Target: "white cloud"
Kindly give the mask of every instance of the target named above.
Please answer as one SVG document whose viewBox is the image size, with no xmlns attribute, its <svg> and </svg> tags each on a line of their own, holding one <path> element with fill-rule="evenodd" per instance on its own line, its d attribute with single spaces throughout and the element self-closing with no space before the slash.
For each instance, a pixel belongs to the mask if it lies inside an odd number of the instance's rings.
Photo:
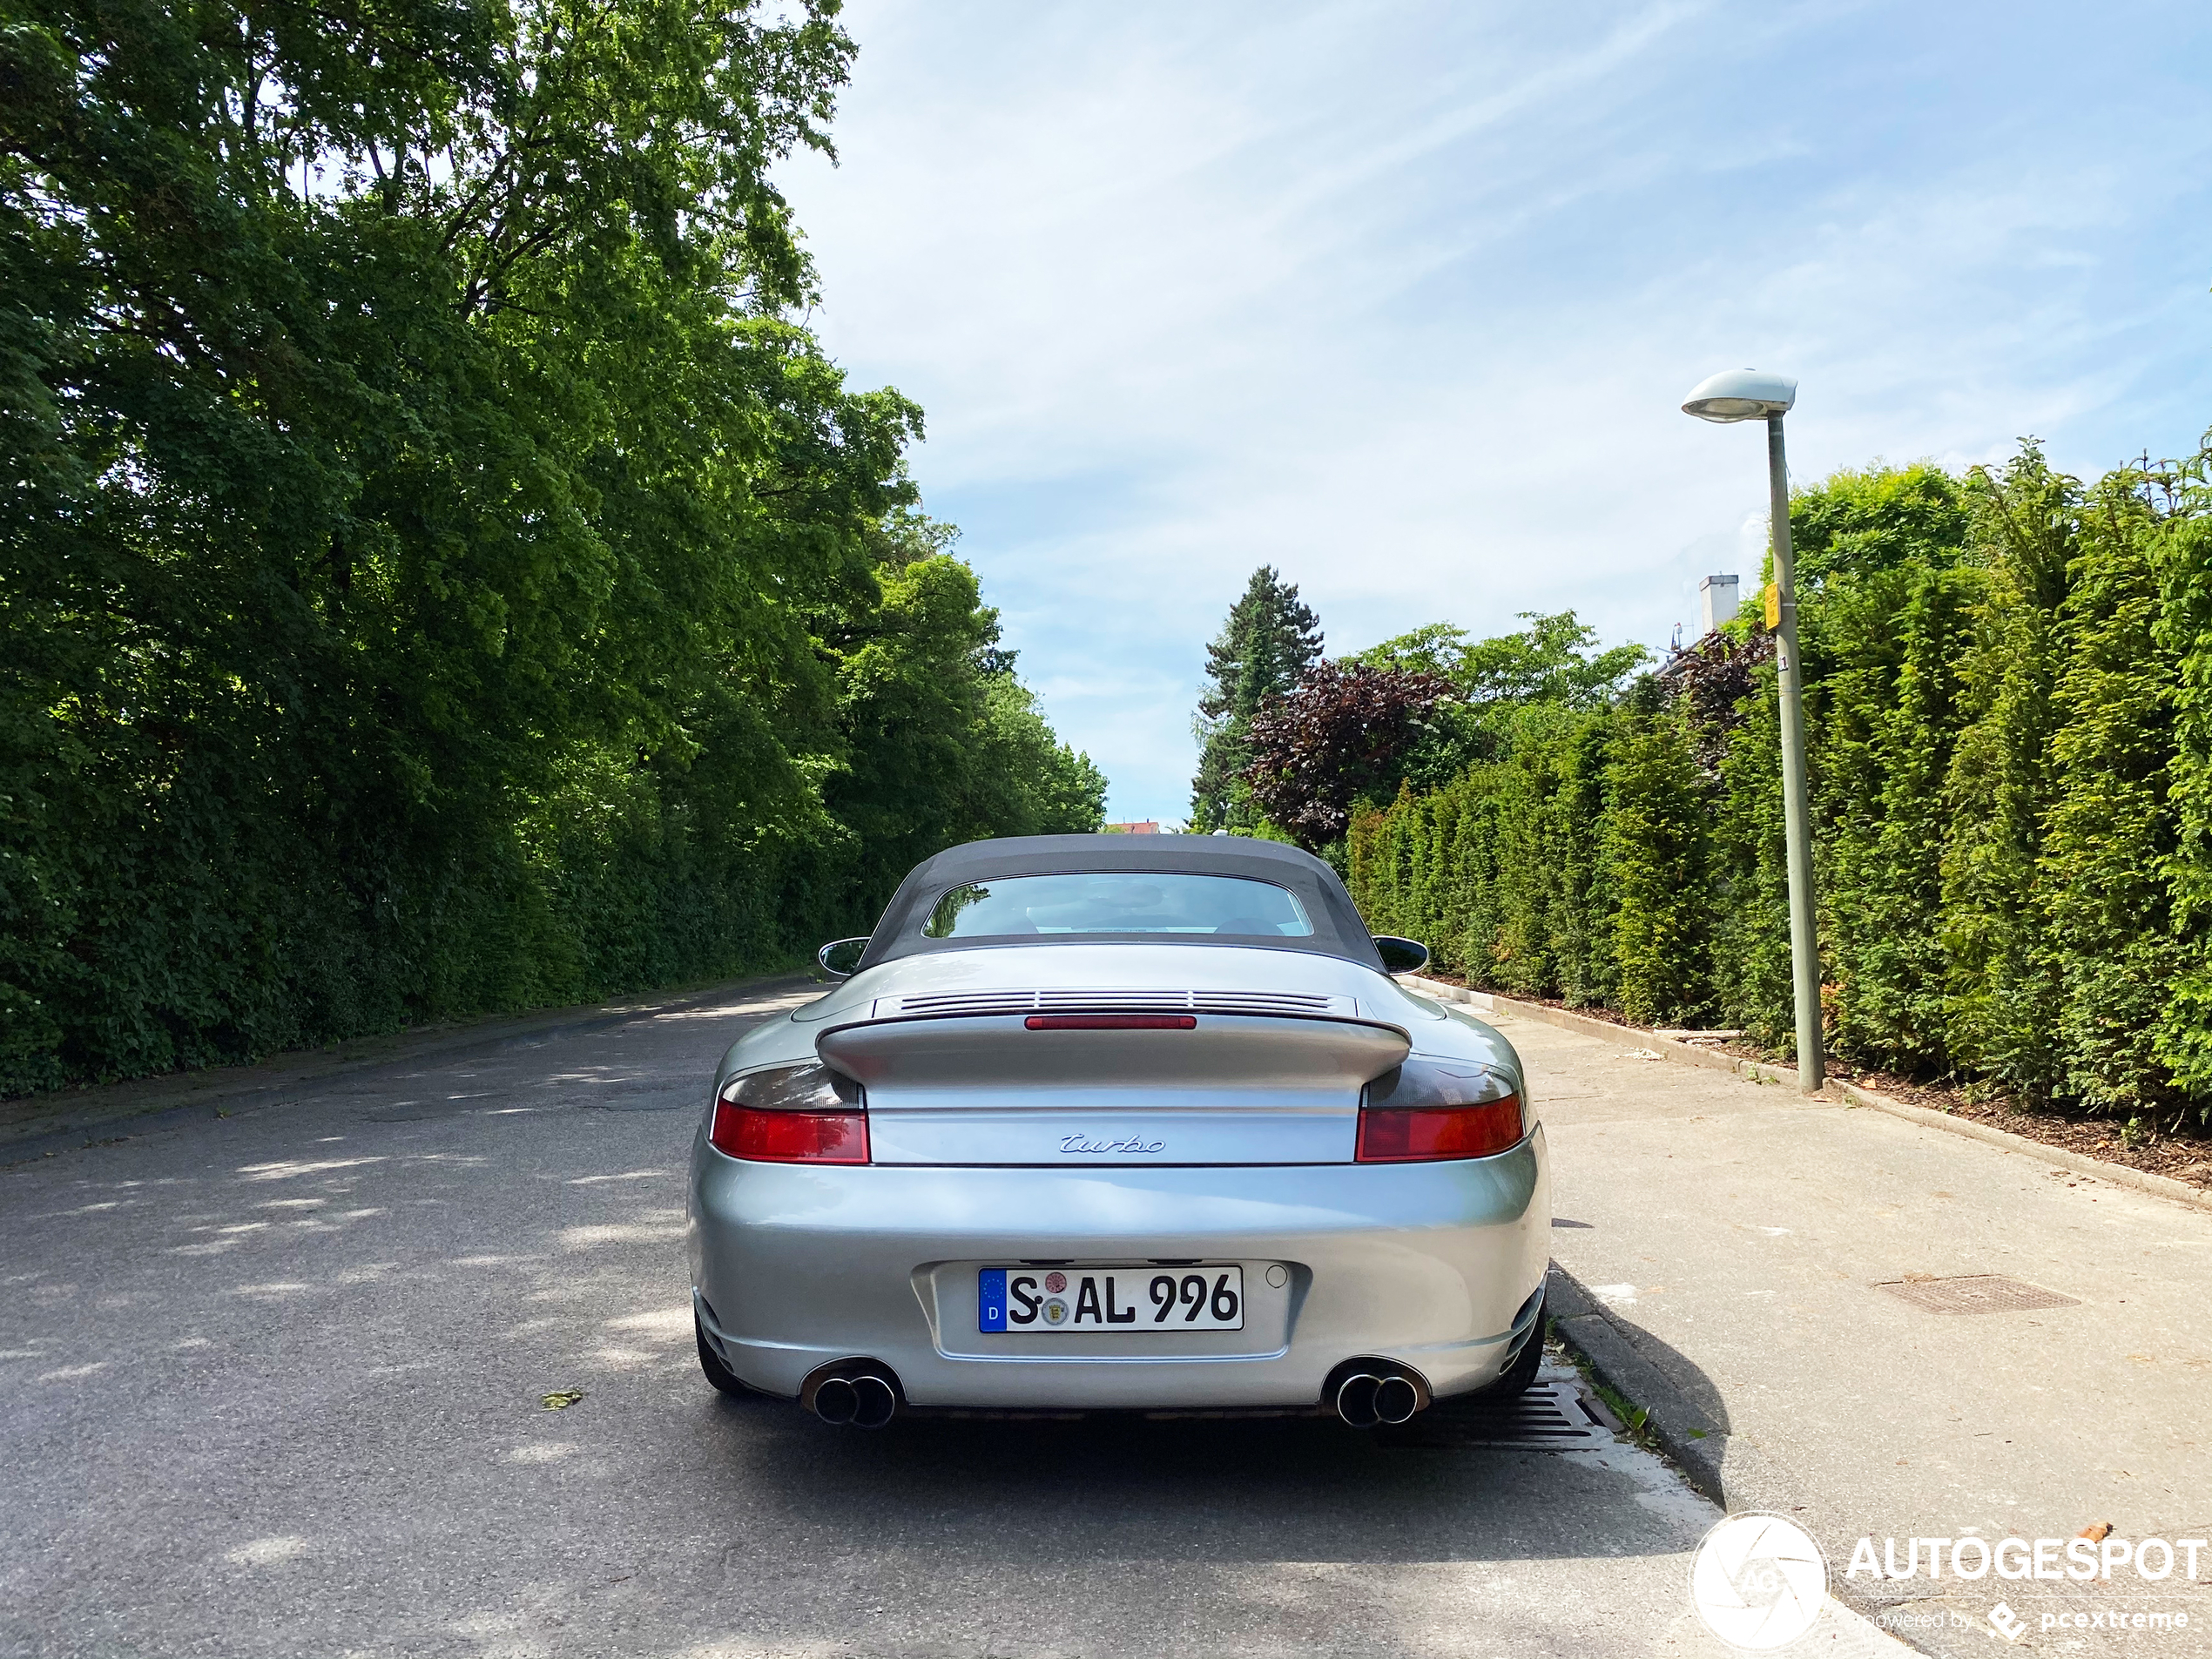
<svg viewBox="0 0 2212 1659">
<path fill-rule="evenodd" d="M 1802 378 L 1791 454 L 1800 480 L 1883 455 L 1969 465 L 2033 431 L 2077 468 L 2188 445 L 2206 421 L 2212 233 L 2201 200 L 2212 124 L 2183 76 L 2168 97 L 2120 35 L 2010 6 L 1796 5 L 1028 7 L 862 3 L 846 14 L 863 51 L 837 131 L 844 166 L 794 163 L 787 179 L 826 284 L 818 327 L 860 384 L 897 383 L 929 413 L 916 471 L 933 509 L 954 520 L 1055 723 L 1108 768 L 1116 816 L 1180 815 L 1202 647 L 1255 563 L 1276 563 L 1319 610 L 1335 650 L 1443 617 L 1492 631 L 1521 610 L 1575 608 L 1608 636 L 1662 644 L 1716 558 L 1757 569 L 1738 527 L 1765 510 L 1759 436 L 1688 421 L 1676 404 L 1712 368 L 1756 362 Z M 2205 24 L 2175 4 L 2161 28 L 2202 36 Z"/>
</svg>

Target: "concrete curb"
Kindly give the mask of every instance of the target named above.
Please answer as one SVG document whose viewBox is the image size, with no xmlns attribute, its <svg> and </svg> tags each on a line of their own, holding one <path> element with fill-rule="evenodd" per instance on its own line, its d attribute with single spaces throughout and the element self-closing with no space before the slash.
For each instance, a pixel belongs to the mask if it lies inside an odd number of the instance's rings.
<svg viewBox="0 0 2212 1659">
<path fill-rule="evenodd" d="M 1570 1273 L 1554 1261 L 1548 1271 L 1548 1302 L 1550 1329 L 1574 1359 L 1629 1403 L 1645 1411 L 1644 1426 L 1695 1490 L 1730 1514 L 1753 1511 L 1787 1516 L 1814 1507 L 1808 1488 L 1757 1445 L 1717 1426 L 1662 1368 L 1637 1349 L 1628 1322 L 1618 1319 Z M 1890 1606 L 1849 1581 L 1840 1581 L 1831 1569 L 1828 1595 L 1866 1620 L 1874 1621 Z M 1895 1630 L 1885 1633 L 1908 1648 L 1926 1650 Z"/>
<path fill-rule="evenodd" d="M 1757 1447 L 1716 1425 L 1658 1366 L 1637 1349 L 1628 1328 L 1556 1261 L 1548 1268 L 1548 1302 L 1553 1333 L 1611 1388 L 1647 1413 L 1645 1426 L 1695 1488 L 1726 1511 L 1757 1509 L 1786 1514 L 1807 1501 L 1800 1486 Z"/>
<path fill-rule="evenodd" d="M 1800 1097 L 1811 1103 L 1874 1109 L 1930 1128 L 1968 1137 L 2109 1183 L 2212 1211 L 2212 1189 L 2105 1161 L 1933 1109 L 1903 1102 L 1831 1078 L 1818 1095 Z M 1660 1036 L 1652 1032 L 1493 993 L 1475 991 L 1415 975 L 1400 975 L 1400 981 L 1425 995 L 1483 1010 L 1507 1013 L 1616 1043 L 1643 1048 L 1667 1060 L 1733 1072 L 1751 1081 L 1797 1087 L 1799 1077 L 1795 1069 L 1737 1057 Z"/>
<path fill-rule="evenodd" d="M 799 988 L 812 982 L 807 974 L 794 973 L 732 981 L 668 995 L 555 1009 L 455 1026 L 429 1027 L 343 1042 L 321 1049 L 291 1052 L 248 1064 L 167 1074 L 0 1103 L 0 1163 L 17 1162 L 85 1144 L 84 1137 L 105 1130 L 137 1135 L 215 1110 L 225 1103 L 305 1093 L 354 1073 L 461 1050 L 587 1033 L 690 1008 L 737 995 Z"/>
</svg>

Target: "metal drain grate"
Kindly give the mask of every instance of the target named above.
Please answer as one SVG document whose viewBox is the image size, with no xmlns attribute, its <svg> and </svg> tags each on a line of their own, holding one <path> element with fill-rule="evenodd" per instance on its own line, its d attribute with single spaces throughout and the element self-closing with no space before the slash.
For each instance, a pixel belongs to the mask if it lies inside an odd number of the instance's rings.
<svg viewBox="0 0 2212 1659">
<path fill-rule="evenodd" d="M 1448 1403 L 1422 1413 L 1402 1427 L 1375 1430 L 1376 1436 L 1388 1444 L 1422 1447 L 1479 1447 L 1571 1450 L 1613 1444 L 1612 1425 L 1571 1381 L 1543 1381 L 1533 1386 L 1516 1399 L 1494 1405 Z"/>
<path fill-rule="evenodd" d="M 2080 1300 L 2001 1275 L 1973 1275 L 1943 1278 L 1918 1278 L 1881 1283 L 1875 1285 L 1927 1312 L 1940 1314 L 1979 1314 L 2080 1305 Z"/>
</svg>

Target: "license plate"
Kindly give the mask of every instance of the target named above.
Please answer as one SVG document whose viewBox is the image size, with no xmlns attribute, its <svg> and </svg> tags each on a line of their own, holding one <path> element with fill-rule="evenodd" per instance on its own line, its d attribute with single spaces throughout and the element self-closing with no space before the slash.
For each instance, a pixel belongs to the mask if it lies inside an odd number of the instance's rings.
<svg viewBox="0 0 2212 1659">
<path fill-rule="evenodd" d="M 1242 1267 L 1213 1265 L 1181 1268 L 984 1268 L 979 1272 L 979 1328 L 985 1332 L 1076 1332 L 1135 1334 L 1147 1332 L 1242 1330 L 1244 1322 Z"/>
</svg>

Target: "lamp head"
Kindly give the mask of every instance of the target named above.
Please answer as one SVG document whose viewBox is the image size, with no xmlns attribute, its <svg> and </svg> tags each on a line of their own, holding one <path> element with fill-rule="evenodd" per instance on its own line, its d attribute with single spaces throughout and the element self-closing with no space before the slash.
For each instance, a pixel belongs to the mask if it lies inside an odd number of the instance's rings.
<svg viewBox="0 0 2212 1659">
<path fill-rule="evenodd" d="M 1784 414 L 1794 405 L 1797 382 L 1792 378 L 1747 369 L 1717 373 L 1697 385 L 1682 407 L 1686 413 L 1710 421 L 1727 423 Z"/>
</svg>

